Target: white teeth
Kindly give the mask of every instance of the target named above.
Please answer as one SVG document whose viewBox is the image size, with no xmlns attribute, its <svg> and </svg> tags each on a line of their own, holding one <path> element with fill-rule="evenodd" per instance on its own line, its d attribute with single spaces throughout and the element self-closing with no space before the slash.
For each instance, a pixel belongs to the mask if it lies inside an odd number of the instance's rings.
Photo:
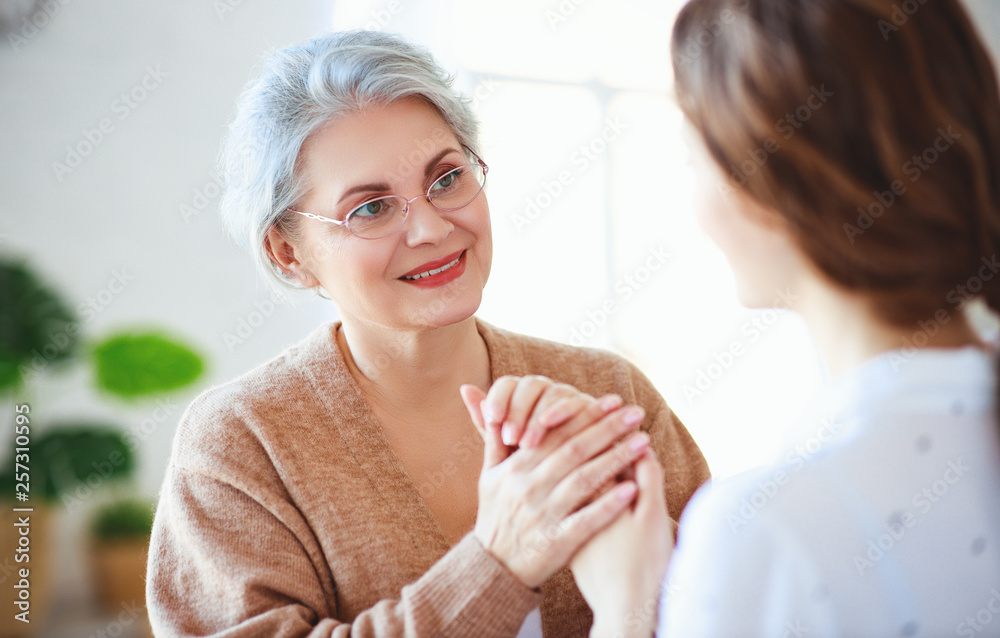
<svg viewBox="0 0 1000 638">
<path fill-rule="evenodd" d="M 402 279 L 409 280 L 415 280 L 435 275 L 439 273 L 447 270 L 458 264 L 462 255 L 451 262 L 439 268 L 430 270 L 413 276 L 403 276 Z"/>
</svg>

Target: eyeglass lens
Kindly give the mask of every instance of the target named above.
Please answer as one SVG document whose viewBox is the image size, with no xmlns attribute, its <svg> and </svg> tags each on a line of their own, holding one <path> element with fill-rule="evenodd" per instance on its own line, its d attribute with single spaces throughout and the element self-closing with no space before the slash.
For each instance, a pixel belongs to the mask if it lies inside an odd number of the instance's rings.
<svg viewBox="0 0 1000 638">
<path fill-rule="evenodd" d="M 442 211 L 453 211 L 468 205 L 482 190 L 485 180 L 485 172 L 481 164 L 469 164 L 452 170 L 437 179 L 431 186 L 427 194 L 431 204 Z M 407 202 L 402 196 L 387 196 L 366 202 L 351 212 L 347 218 L 348 229 L 355 235 L 365 238 L 377 238 L 390 234 L 399 228 L 404 221 L 403 210 Z"/>
</svg>

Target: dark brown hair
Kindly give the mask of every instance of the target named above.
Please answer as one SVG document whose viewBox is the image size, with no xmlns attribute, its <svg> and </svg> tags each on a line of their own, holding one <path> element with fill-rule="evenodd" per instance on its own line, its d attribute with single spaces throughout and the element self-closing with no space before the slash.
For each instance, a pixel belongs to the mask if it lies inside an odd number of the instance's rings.
<svg viewBox="0 0 1000 638">
<path fill-rule="evenodd" d="M 692 0 L 683 8 L 674 27 L 672 49 L 676 89 L 680 106 L 735 189 L 739 188 L 783 218 L 800 248 L 830 279 L 845 288 L 869 295 L 882 319 L 897 326 L 914 326 L 938 313 L 960 310 L 972 296 L 982 296 L 991 308 L 1000 311 L 1000 274 L 992 271 L 1000 245 L 1000 99 L 994 67 L 966 12 L 956 0 Z"/>
</svg>

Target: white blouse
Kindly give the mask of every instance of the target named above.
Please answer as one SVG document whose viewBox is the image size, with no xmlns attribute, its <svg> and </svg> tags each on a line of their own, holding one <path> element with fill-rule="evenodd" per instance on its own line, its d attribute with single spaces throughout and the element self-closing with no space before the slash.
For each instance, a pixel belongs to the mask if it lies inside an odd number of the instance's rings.
<svg viewBox="0 0 1000 638">
<path fill-rule="evenodd" d="M 1000 636 L 1000 430 L 995 413 L 994 353 L 968 347 L 957 349 L 898 350 L 884 353 L 835 379 L 821 392 L 770 465 L 701 488 L 683 512 L 678 543 L 661 592 L 658 637 L 767 637 L 871 636 L 876 637 Z"/>
</svg>

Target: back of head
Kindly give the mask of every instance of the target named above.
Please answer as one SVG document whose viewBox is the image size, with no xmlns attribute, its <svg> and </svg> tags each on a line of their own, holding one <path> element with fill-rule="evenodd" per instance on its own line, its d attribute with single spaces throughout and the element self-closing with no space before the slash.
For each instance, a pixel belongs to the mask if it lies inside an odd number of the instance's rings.
<svg viewBox="0 0 1000 638">
<path fill-rule="evenodd" d="M 994 67 L 967 14 L 956 0 L 928 0 L 907 13 L 891 0 L 691 0 L 681 12 L 673 33 L 673 54 L 676 88 L 681 107 L 723 172 L 743 185 L 735 187 L 782 216 L 802 252 L 835 284 L 869 296 L 882 319 L 897 326 L 912 326 L 939 313 L 961 310 L 970 295 L 981 295 L 993 310 L 1000 310 L 1000 277 L 993 266 L 1000 243 L 1000 99 Z M 781 147 L 753 164 L 753 149 Z"/>
</svg>

